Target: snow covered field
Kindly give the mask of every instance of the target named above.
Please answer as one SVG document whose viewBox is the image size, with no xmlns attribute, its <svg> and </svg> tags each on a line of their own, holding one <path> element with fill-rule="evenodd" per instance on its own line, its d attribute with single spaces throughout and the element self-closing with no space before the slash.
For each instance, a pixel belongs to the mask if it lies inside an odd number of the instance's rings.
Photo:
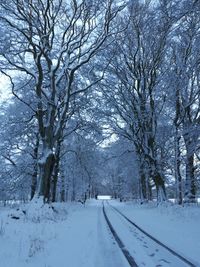
<svg viewBox="0 0 200 267">
<path fill-rule="evenodd" d="M 18 211 L 14 208 L 0 207 L 0 266 L 5 267 L 93 267 L 127 267 L 129 266 L 121 251 L 112 236 L 103 216 L 102 205 L 102 200 L 89 200 L 85 206 L 79 203 L 69 204 L 55 204 L 53 209 L 47 206 L 41 208 L 39 204 L 35 205 L 28 204 L 20 207 Z M 110 203 L 115 206 L 147 231 L 179 253 L 195 262 L 197 267 L 200 262 L 200 209 L 198 206 L 194 207 L 181 207 L 173 206 L 168 204 L 157 207 L 154 205 L 139 205 L 132 203 L 121 203 L 111 200 Z M 107 206 L 108 215 L 111 219 L 127 238 L 127 243 L 131 244 L 129 233 L 122 230 L 123 226 L 122 222 L 118 223 L 116 215 L 112 215 Z M 151 261 L 139 266 L 153 266 Z M 148 254 L 144 247 L 143 254 L 148 260 Z M 165 263 L 159 266 L 177 266 Z"/>
</svg>

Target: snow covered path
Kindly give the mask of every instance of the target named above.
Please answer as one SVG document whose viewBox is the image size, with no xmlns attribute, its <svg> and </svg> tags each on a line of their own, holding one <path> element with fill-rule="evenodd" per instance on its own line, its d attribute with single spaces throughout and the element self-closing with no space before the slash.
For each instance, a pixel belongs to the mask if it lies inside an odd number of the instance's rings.
<svg viewBox="0 0 200 267">
<path fill-rule="evenodd" d="M 187 264 L 187 259 L 182 259 L 176 256 L 157 243 L 144 233 L 146 232 L 141 232 L 138 228 L 133 225 L 124 217 L 114 209 L 107 202 L 106 207 L 106 212 L 111 220 L 112 225 L 120 239 L 124 244 L 129 252 L 134 258 L 138 266 L 146 266 L 150 267 L 161 266 L 165 267 L 169 266 L 176 267 L 182 267 L 195 266 L 197 265 L 189 262 Z"/>
<path fill-rule="evenodd" d="M 73 267 L 107 267 L 105 266 L 113 267 L 122 266 L 126 267 L 128 266 L 122 254 L 110 235 L 105 223 L 102 212 L 102 202 L 95 202 L 95 205 L 92 204 L 75 212 L 70 216 L 66 226 L 61 227 L 59 231 L 58 238 L 55 243 L 47 247 L 50 253 L 46 256 L 48 256 L 42 266 L 54 267 L 58 266 L 62 267 L 66 266 Z"/>
<path fill-rule="evenodd" d="M 163 243 L 183 256 L 195 263 L 195 266 L 200 266 L 200 206 L 190 206 L 182 207 L 175 205 L 166 204 L 159 207 L 156 206 L 155 203 L 147 204 L 142 205 L 130 202 L 128 203 L 122 203 L 114 201 L 110 201 L 111 204 L 118 209 L 125 215 L 132 220 L 144 230 Z M 180 265 L 175 265 L 177 267 Z"/>
<path fill-rule="evenodd" d="M 58 208 L 67 210 L 68 214 L 66 218 L 55 220 L 53 216 L 48 214 L 48 210 L 41 209 L 42 215 L 37 218 L 38 211 L 33 211 L 33 214 L 21 215 L 19 220 L 14 220 L 7 216 L 15 211 L 13 210 L 0 208 L 0 266 L 5 267 L 130 267 L 122 252 L 113 237 L 104 218 L 102 206 L 102 201 L 91 200 L 84 206 L 80 204 L 58 204 Z M 200 256 L 198 252 L 200 250 L 199 241 L 200 231 L 199 229 L 200 217 L 193 209 L 187 210 L 186 215 L 194 214 L 194 220 L 182 218 L 179 221 L 172 211 L 173 207 L 166 208 L 164 213 L 163 209 L 142 206 L 134 204 L 126 204 L 111 200 L 111 204 L 115 206 L 154 236 L 179 252 L 184 256 L 199 263 Z M 154 267 L 158 266 L 167 267 L 186 267 L 183 263 L 176 262 L 159 249 L 159 253 L 157 246 L 148 240 L 134 229 L 114 211 L 109 205 L 105 205 L 105 210 L 116 231 L 139 266 Z M 188 239 L 180 245 L 180 240 L 184 241 L 184 234 L 191 234 L 190 239 Z M 178 238 L 181 232 L 180 228 L 184 231 L 181 238 Z M 170 230 L 174 230 L 171 235 Z M 197 210 L 199 214 L 199 208 Z"/>
<path fill-rule="evenodd" d="M 105 222 L 103 215 L 101 201 L 93 201 L 85 206 L 80 204 L 69 206 L 69 215 L 67 219 L 60 222 L 42 221 L 38 223 L 32 222 L 25 220 L 14 220 L 0 214 L 1 219 L 4 220 L 5 232 L 0 238 L 0 266 L 5 267 L 91 267 L 129 267 L 122 253 L 115 242 Z"/>
</svg>

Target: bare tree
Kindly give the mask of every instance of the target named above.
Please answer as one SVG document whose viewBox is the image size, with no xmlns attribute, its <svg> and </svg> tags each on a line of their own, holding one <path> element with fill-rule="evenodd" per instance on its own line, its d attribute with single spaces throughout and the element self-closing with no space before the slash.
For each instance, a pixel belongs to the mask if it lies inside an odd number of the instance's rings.
<svg viewBox="0 0 200 267">
<path fill-rule="evenodd" d="M 103 77 L 96 75 L 94 80 L 94 68 L 92 67 L 85 77 L 81 75 L 83 68 L 98 52 L 107 39 L 111 37 L 116 33 L 112 25 L 123 6 L 116 5 L 114 0 L 98 1 L 74 0 L 70 1 L 60 0 L 55 1 L 49 0 L 30 0 L 26 1 L 18 0 L 11 0 L 9 1 L 1 1 L 0 6 L 0 20 L 2 25 L 7 28 L 7 33 L 5 37 L 6 46 L 1 47 L 1 68 L 6 71 L 10 70 L 15 71 L 14 76 L 21 75 L 27 76 L 33 85 L 29 90 L 34 90 L 37 101 L 37 105 L 35 111 L 38 123 L 40 138 L 42 145 L 42 155 L 39 162 L 39 180 L 38 195 L 43 197 L 49 200 L 50 183 L 55 163 L 55 153 L 57 142 L 62 136 L 71 99 L 76 95 L 84 92 L 90 88 Z M 11 76 L 13 84 L 16 82 Z"/>
<path fill-rule="evenodd" d="M 177 177 L 179 184 L 179 195 L 182 190 L 180 187 L 181 179 L 179 170 L 180 166 L 180 154 L 179 143 L 182 136 L 183 138 L 186 152 L 185 161 L 186 170 L 185 193 L 185 201 L 194 202 L 196 195 L 195 160 L 195 155 L 198 145 L 200 133 L 199 125 L 200 121 L 200 105 L 199 101 L 200 97 L 199 76 L 200 75 L 199 68 L 199 41 L 200 43 L 199 34 L 200 28 L 199 11 L 195 9 L 194 11 L 182 18 L 182 22 L 177 28 L 175 32 L 176 38 L 173 39 L 172 44 L 172 55 L 171 68 L 173 69 L 173 73 L 171 77 L 173 80 L 172 86 L 176 93 L 175 100 L 176 98 L 176 114 L 174 122 L 176 127 L 177 159 Z M 181 202 L 181 196 L 179 196 L 179 202 Z"/>
<path fill-rule="evenodd" d="M 164 176 L 157 155 L 157 118 L 159 110 L 163 105 L 159 103 L 160 99 L 157 93 L 159 80 L 161 73 L 161 68 L 166 45 L 166 41 L 171 25 L 171 20 L 164 16 L 159 8 L 152 10 L 150 6 L 150 1 L 143 3 L 136 2 L 129 6 L 129 11 L 127 19 L 128 26 L 127 29 L 120 38 L 117 45 L 118 54 L 115 50 L 115 57 L 111 64 L 111 71 L 113 74 L 110 95 L 104 89 L 104 92 L 113 104 L 116 113 L 113 117 L 116 123 L 118 133 L 123 135 L 133 142 L 138 158 L 141 187 L 141 198 L 146 199 L 151 198 L 151 179 L 153 180 L 157 190 L 157 195 L 161 200 L 166 198 Z M 162 17 L 161 21 L 157 18 L 160 16 Z M 127 41 L 122 43 L 122 39 Z M 155 12 L 158 14 L 156 19 Z"/>
</svg>

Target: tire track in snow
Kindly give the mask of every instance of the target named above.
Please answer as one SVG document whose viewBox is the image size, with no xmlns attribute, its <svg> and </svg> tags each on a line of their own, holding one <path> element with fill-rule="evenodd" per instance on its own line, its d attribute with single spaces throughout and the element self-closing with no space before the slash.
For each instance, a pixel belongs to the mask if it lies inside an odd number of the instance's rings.
<svg viewBox="0 0 200 267">
<path fill-rule="evenodd" d="M 110 232 L 107 224 L 106 224 L 102 209 L 102 205 L 98 207 L 97 218 L 97 233 L 96 252 L 94 264 L 94 266 L 99 267 L 108 267 L 106 266 L 113 267 L 129 267 L 129 265 L 123 254 L 121 250 L 117 245 L 115 240 Z"/>
<path fill-rule="evenodd" d="M 125 247 L 125 246 L 117 234 L 112 225 L 105 211 L 104 201 L 103 204 L 103 213 L 106 221 L 108 225 L 110 230 L 114 237 L 118 245 L 128 262 L 131 267 L 139 267 L 136 263 L 134 259 L 130 254 L 129 252 Z"/>
<path fill-rule="evenodd" d="M 186 264 L 191 267 L 197 267 L 197 264 L 194 263 L 184 257 L 172 249 L 167 246 L 157 239 L 150 234 L 148 233 L 135 223 L 131 220 L 119 210 L 115 207 L 113 207 L 107 200 L 107 203 L 113 210 L 119 214 L 127 221 L 141 232 L 146 236 L 152 240 L 160 246 L 167 250 L 168 251 L 176 257 L 178 258 Z"/>
</svg>

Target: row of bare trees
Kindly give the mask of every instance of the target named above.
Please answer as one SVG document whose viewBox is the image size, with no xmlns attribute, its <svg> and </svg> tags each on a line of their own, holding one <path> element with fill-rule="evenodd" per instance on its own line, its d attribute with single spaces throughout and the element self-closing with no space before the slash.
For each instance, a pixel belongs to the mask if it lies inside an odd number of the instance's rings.
<svg viewBox="0 0 200 267">
<path fill-rule="evenodd" d="M 3 34 L 0 55 L 1 70 L 3 74 L 9 77 L 12 86 L 12 90 L 16 97 L 27 105 L 33 112 L 34 121 L 37 125 L 39 136 L 40 155 L 38 158 L 38 179 L 37 194 L 46 200 L 50 199 L 50 186 L 53 178 L 56 187 L 57 176 L 59 172 L 59 162 L 61 147 L 67 122 L 73 113 L 74 108 L 74 104 L 77 98 L 102 79 L 104 71 L 98 72 L 93 64 L 89 64 L 103 47 L 105 43 L 112 42 L 116 32 L 114 27 L 114 23 L 119 12 L 123 9 L 123 5 L 117 5 L 116 1 L 111 0 L 101 1 L 71 0 L 73 1 L 59 0 L 30 0 L 26 1 L 18 0 L 0 1 L 0 21 Z M 23 99 L 23 91 L 19 92 L 18 76 L 21 80 L 20 88 L 32 91 L 32 98 L 25 102 Z"/>
<path fill-rule="evenodd" d="M 141 199 L 146 200 L 152 199 L 152 188 L 156 187 L 158 201 L 166 200 L 166 186 L 170 186 L 175 177 L 176 188 L 174 196 L 181 205 L 184 197 L 186 202 L 194 202 L 197 196 L 198 186 L 200 121 L 200 89 L 199 84 L 200 72 L 199 34 L 200 30 L 199 9 L 199 2 L 191 3 L 184 1 L 159 1 L 154 5 L 153 1 L 135 1 L 128 4 L 126 13 L 120 23 L 127 27 L 117 38 L 116 45 L 110 48 L 109 52 L 113 57 L 106 79 L 100 85 L 105 99 L 103 104 L 108 106 L 104 113 L 114 132 L 128 139 L 134 148 L 137 156 Z"/>
<path fill-rule="evenodd" d="M 200 7 L 199 1 L 160 0 L 155 2 L 150 0 L 120 1 L 110 0 L 96 1 L 78 0 L 9 0 L 0 2 L 0 69 L 2 74 L 9 79 L 14 99 L 24 107 L 23 111 L 18 108 L 13 118 L 21 120 L 23 135 L 19 130 L 14 137 L 8 139 L 8 147 L 1 148 L 1 155 L 5 161 L 14 167 L 16 157 L 14 153 L 22 155 L 26 154 L 30 156 L 29 173 L 31 177 L 31 197 L 42 197 L 44 201 L 56 200 L 58 186 L 63 187 L 70 172 L 75 178 L 70 181 L 72 187 L 76 188 L 75 161 L 80 168 L 87 181 L 88 196 L 92 195 L 91 185 L 94 175 L 85 153 L 81 153 L 70 149 L 69 136 L 79 132 L 80 128 L 85 137 L 84 142 L 90 138 L 93 150 L 95 145 L 109 146 L 119 137 L 129 139 L 134 156 L 131 168 L 137 166 L 132 178 L 139 181 L 137 188 L 142 201 L 152 199 L 155 189 L 158 201 L 167 200 L 167 189 L 176 183 L 174 192 L 179 204 L 184 201 L 195 202 L 198 188 L 200 120 L 200 87 L 199 83 L 200 73 L 200 41 L 199 37 L 200 27 Z M 128 172 L 127 167 L 131 163 L 128 159 L 126 168 L 118 170 L 123 167 L 110 165 L 124 175 Z M 101 145 L 107 137 L 107 145 Z M 120 192 L 130 192 L 121 188 Z M 2 135 L 5 139 L 6 133 L 2 131 Z M 116 171 L 111 171 L 110 180 L 112 175 Z M 122 181 L 130 181 L 127 177 Z M 63 199 L 66 194 L 63 189 Z M 67 192 L 71 192 L 67 185 Z M 133 182 L 132 187 L 138 184 Z"/>
</svg>

